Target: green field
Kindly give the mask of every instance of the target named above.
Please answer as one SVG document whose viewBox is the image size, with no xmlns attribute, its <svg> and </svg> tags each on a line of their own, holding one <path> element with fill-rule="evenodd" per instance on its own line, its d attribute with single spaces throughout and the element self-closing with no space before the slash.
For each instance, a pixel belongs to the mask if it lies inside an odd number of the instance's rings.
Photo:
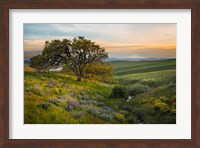
<svg viewBox="0 0 200 148">
<path fill-rule="evenodd" d="M 80 123 L 87 124 L 128 124 L 126 123 L 135 124 L 141 123 L 146 124 L 176 124 L 176 59 L 171 60 L 149 61 L 119 61 L 111 62 L 114 66 L 113 72 L 114 76 L 114 80 L 112 83 L 108 83 L 91 80 L 83 80 L 82 82 L 78 82 L 74 76 L 64 73 L 55 72 L 37 73 L 27 65 L 25 65 L 24 79 L 25 81 L 24 87 L 25 93 L 25 104 L 24 112 L 25 124 L 76 124 Z"/>
<path fill-rule="evenodd" d="M 161 61 L 120 61 L 112 62 L 115 67 L 114 72 L 114 74 L 118 76 L 119 75 L 124 75 L 140 73 L 145 73 L 155 71 L 166 70 L 175 69 L 176 67 L 175 60 L 165 60 Z"/>
</svg>

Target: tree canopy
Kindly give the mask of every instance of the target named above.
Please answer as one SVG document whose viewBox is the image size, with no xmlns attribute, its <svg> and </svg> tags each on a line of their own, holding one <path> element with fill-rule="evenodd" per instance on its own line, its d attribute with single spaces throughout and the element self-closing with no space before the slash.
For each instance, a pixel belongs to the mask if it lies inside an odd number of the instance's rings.
<svg viewBox="0 0 200 148">
<path fill-rule="evenodd" d="M 110 69 L 111 71 L 111 67 L 106 69 L 107 68 L 102 68 L 102 66 L 110 67 L 108 65 L 101 63 L 104 59 L 108 58 L 108 53 L 104 51 L 106 50 L 90 40 L 88 40 L 83 37 L 79 37 L 72 40 L 67 39 L 63 39 L 62 41 L 58 40 L 46 41 L 45 44 L 42 54 L 32 57 L 31 60 L 30 67 L 34 68 L 38 71 L 47 71 L 54 67 L 54 68 L 60 66 L 67 67 L 68 70 L 72 71 L 77 78 L 78 81 L 81 81 L 85 74 L 91 73 L 96 74 L 96 73 L 88 67 L 92 66 L 94 67 L 94 63 L 102 64 L 99 70 L 97 67 L 96 69 L 101 71 L 101 72 L 105 71 L 109 72 Z"/>
</svg>

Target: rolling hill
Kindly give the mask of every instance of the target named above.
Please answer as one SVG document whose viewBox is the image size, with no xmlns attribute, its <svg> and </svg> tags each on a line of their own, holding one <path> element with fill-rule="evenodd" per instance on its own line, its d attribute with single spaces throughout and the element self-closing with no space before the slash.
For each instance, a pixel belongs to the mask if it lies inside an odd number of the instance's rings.
<svg viewBox="0 0 200 148">
<path fill-rule="evenodd" d="M 175 69 L 176 67 L 176 60 L 172 59 L 173 60 L 168 60 L 144 61 L 115 61 L 111 62 L 114 66 L 114 75 L 118 76 L 119 75 L 123 75 L 139 73 L 144 73 L 148 72 L 164 70 Z"/>
<path fill-rule="evenodd" d="M 91 80 L 85 80 L 81 82 L 77 82 L 74 76 L 59 72 L 37 73 L 25 63 L 24 82 L 25 100 L 24 115 L 25 123 L 32 124 L 97 124 L 136 124 L 140 123 L 149 124 L 172 124 L 176 123 L 176 60 L 174 59 L 169 60 L 141 61 L 112 61 L 115 81 L 112 83 L 107 83 Z M 124 92 L 124 97 L 113 97 L 113 91 L 116 86 L 120 92 L 122 88 Z M 126 99 L 131 98 L 130 101 Z"/>
</svg>

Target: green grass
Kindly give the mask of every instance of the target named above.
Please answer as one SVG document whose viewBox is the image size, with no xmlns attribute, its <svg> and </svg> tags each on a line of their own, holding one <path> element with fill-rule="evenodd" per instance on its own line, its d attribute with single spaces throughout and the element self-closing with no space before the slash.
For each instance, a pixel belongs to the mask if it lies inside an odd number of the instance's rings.
<svg viewBox="0 0 200 148">
<path fill-rule="evenodd" d="M 163 84 L 166 83 L 174 82 L 176 77 L 176 70 L 174 69 L 172 70 L 162 70 L 158 71 L 150 72 L 143 73 L 131 74 L 121 76 L 117 76 L 114 78 L 119 79 L 124 79 L 129 81 L 133 81 L 136 80 L 134 81 L 150 80 L 154 80 L 158 82 Z"/>
<path fill-rule="evenodd" d="M 71 110 L 70 111 L 66 110 L 67 104 L 71 101 L 76 101 L 80 103 L 83 99 L 83 96 L 88 97 L 90 102 L 97 103 L 93 105 L 88 105 L 89 108 L 95 107 L 99 108 L 97 104 L 106 97 L 110 95 L 112 89 L 111 85 L 99 82 L 91 81 L 86 81 L 78 82 L 75 77 L 60 73 L 44 73 L 28 72 L 24 72 L 25 78 L 25 123 L 50 123 L 48 124 L 57 123 L 106 123 L 111 123 L 116 121 L 114 120 L 109 122 L 98 116 L 94 116 L 90 113 L 88 113 L 87 108 L 85 109 L 79 108 Z M 76 112 L 82 112 L 81 117 L 77 117 Z M 53 87 L 48 83 L 52 83 Z M 51 103 L 52 101 L 57 103 Z M 105 108 L 105 105 L 101 106 Z M 50 106 L 47 108 L 46 110 L 46 106 Z"/>
<path fill-rule="evenodd" d="M 169 124 L 176 123 L 176 115 L 174 112 L 175 106 L 162 101 L 160 98 L 165 97 L 169 100 L 175 96 L 176 96 L 176 60 L 167 60 L 165 61 L 137 61 L 113 62 L 115 66 L 114 73 L 115 71 L 115 79 L 118 80 L 121 85 L 125 85 L 127 87 L 135 87 L 144 85 L 145 87 L 148 86 L 148 90 L 133 97 L 130 101 L 125 103 L 121 106 L 126 112 L 125 117 L 129 123 L 135 123 L 142 122 L 148 124 L 152 124 L 165 123 Z M 154 107 L 157 105 L 155 100 L 160 100 L 160 108 Z"/>
<path fill-rule="evenodd" d="M 116 61 L 111 63 L 114 65 L 114 73 L 115 83 L 109 84 L 92 80 L 85 80 L 78 82 L 75 77 L 64 73 L 49 72 L 34 72 L 34 69 L 31 68 L 25 64 L 24 81 L 24 88 L 25 92 L 24 97 L 24 114 L 25 124 L 120 124 L 132 123 L 136 124 L 140 122 L 151 124 L 168 123 L 176 123 L 175 103 L 174 99 L 176 95 L 176 60 L 162 60 L 160 61 Z M 122 85 L 127 91 L 122 98 L 116 98 L 112 97 L 112 90 L 115 85 L 117 86 Z M 131 100 L 127 101 L 129 94 L 127 93 L 132 93 L 133 95 Z M 69 106 L 73 103 L 72 108 Z"/>
<path fill-rule="evenodd" d="M 163 60 L 159 61 L 126 61 L 118 62 L 120 61 L 114 62 L 111 63 L 114 64 L 115 68 L 114 69 L 114 74 L 118 76 L 119 75 L 123 75 L 139 73 L 144 73 L 148 72 L 164 70 L 175 69 L 176 67 L 175 60 Z"/>
</svg>

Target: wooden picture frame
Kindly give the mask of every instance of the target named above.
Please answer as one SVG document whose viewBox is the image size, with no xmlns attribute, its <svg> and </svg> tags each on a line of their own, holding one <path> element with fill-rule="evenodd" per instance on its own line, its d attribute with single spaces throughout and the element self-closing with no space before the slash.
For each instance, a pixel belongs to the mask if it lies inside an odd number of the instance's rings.
<svg viewBox="0 0 200 148">
<path fill-rule="evenodd" d="M 135 1 L 129 0 L 88 0 L 84 1 L 78 0 L 59 0 L 55 1 L 51 0 L 17 0 L 19 1 L 11 0 L 1 0 L 0 5 L 0 21 L 1 19 L 0 28 L 0 75 L 0 128 L 0 147 L 92 147 L 105 147 L 122 148 L 130 147 L 151 148 L 180 147 L 196 148 L 200 147 L 200 67 L 200 1 L 198 0 L 139 0 Z M 191 9 L 192 27 L 192 58 L 192 72 L 191 70 L 192 76 L 191 80 L 192 84 L 192 107 L 191 105 L 192 113 L 192 117 L 191 121 L 192 125 L 192 135 L 190 140 L 174 140 L 167 139 L 163 140 L 118 140 L 51 140 L 23 140 L 9 139 L 9 10 L 12 9 Z"/>
</svg>

